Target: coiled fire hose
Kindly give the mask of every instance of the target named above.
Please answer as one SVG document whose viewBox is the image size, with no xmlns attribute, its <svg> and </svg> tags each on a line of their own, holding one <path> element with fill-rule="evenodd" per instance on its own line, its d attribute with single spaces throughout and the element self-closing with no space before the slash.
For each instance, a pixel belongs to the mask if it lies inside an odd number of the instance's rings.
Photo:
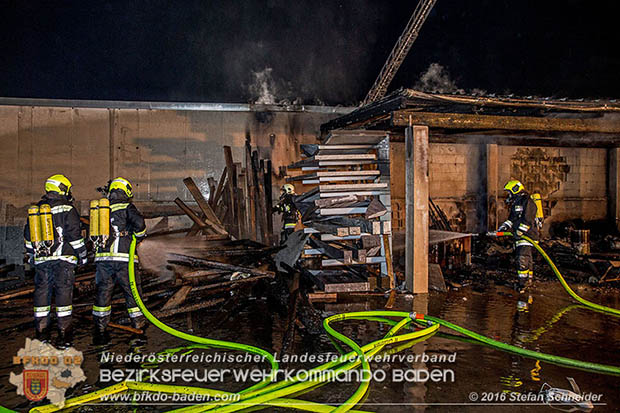
<svg viewBox="0 0 620 413">
<path fill-rule="evenodd" d="M 525 235 L 521 235 L 520 238 L 532 244 L 535 249 L 539 252 L 549 265 L 561 284 L 571 297 L 580 303 L 590 308 L 612 314 L 620 317 L 620 310 L 593 303 L 577 295 L 570 287 L 554 263 L 545 251 L 532 239 Z M 494 234 L 499 237 L 506 236 L 513 236 L 513 232 L 498 232 Z"/>
</svg>

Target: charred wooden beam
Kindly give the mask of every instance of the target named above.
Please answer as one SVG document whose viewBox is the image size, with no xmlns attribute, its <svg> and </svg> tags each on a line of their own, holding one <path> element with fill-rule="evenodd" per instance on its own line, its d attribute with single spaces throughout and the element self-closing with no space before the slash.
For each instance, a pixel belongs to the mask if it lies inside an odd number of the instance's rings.
<svg viewBox="0 0 620 413">
<path fill-rule="evenodd" d="M 194 311 L 199 310 L 204 308 L 213 307 L 226 301 L 223 297 L 219 299 L 210 300 L 182 307 L 172 309 L 163 311 L 156 311 L 154 315 L 158 318 L 163 318 L 178 314 L 180 314 Z"/>
<path fill-rule="evenodd" d="M 414 124 L 427 126 L 431 128 L 462 129 L 487 129 L 510 130 L 526 130 L 556 132 L 579 132 L 620 133 L 620 118 L 561 118 L 518 116 L 507 116 L 466 114 L 421 112 L 406 109 L 392 112 L 392 125 L 404 127 Z"/>
<path fill-rule="evenodd" d="M 183 181 L 206 218 L 202 218 L 216 233 L 223 234 L 228 234 L 222 225 L 219 219 L 216 215 L 207 201 L 202 194 L 200 190 L 191 177 L 187 177 Z"/>
<path fill-rule="evenodd" d="M 172 259 L 168 262 L 175 264 L 185 265 L 189 264 L 193 267 L 212 268 L 224 270 L 232 272 L 241 272 L 253 275 L 263 275 L 272 277 L 276 275 L 274 272 L 245 267 L 213 261 L 201 258 L 193 257 L 181 254 L 171 253 L 169 255 Z"/>
</svg>

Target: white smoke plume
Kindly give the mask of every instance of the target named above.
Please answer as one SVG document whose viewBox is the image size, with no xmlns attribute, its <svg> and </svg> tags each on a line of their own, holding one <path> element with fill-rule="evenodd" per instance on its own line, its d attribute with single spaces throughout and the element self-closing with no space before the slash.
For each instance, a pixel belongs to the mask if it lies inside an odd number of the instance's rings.
<svg viewBox="0 0 620 413">
<path fill-rule="evenodd" d="M 452 80 L 448 71 L 448 70 L 438 63 L 431 63 L 426 71 L 421 76 L 415 85 L 415 89 L 426 92 L 437 93 L 451 93 L 464 94 L 464 90 L 458 88 L 454 80 Z"/>
<path fill-rule="evenodd" d="M 256 72 L 252 72 L 253 78 L 253 83 L 249 86 L 249 90 L 252 96 L 255 97 L 254 103 L 259 104 L 276 104 L 277 87 L 272 75 L 273 70 L 270 66 L 260 71 Z"/>
</svg>

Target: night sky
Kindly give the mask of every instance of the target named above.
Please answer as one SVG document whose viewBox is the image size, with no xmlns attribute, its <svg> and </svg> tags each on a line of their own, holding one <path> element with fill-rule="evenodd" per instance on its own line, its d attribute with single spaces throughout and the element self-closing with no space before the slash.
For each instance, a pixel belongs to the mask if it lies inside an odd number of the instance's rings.
<svg viewBox="0 0 620 413">
<path fill-rule="evenodd" d="M 255 80 L 265 80 L 276 101 L 295 101 L 307 104 L 355 105 L 364 98 L 415 8 L 416 1 L 205 1 L 22 1 L 3 2 L 0 23 L 3 62 L 0 66 L 0 96 L 46 98 L 223 102 L 255 102 L 261 92 Z M 405 87 L 429 88 L 419 80 L 430 67 L 441 71 L 445 85 L 467 92 L 581 98 L 620 98 L 620 38 L 617 21 L 620 9 L 617 1 L 568 0 L 508 1 L 491 0 L 467 1 L 438 0 L 389 90 Z"/>
</svg>

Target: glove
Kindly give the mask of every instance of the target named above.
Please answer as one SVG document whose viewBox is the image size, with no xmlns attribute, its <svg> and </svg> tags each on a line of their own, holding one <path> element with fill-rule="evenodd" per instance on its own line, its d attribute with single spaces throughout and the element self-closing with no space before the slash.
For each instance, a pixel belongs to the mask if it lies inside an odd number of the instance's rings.
<svg viewBox="0 0 620 413">
<path fill-rule="evenodd" d="M 30 266 L 34 266 L 34 255 L 32 254 L 26 254 L 27 256 L 27 262 Z"/>
<path fill-rule="evenodd" d="M 517 239 L 522 237 L 524 234 L 523 232 L 517 229 L 514 233 L 514 237 Z"/>
<path fill-rule="evenodd" d="M 498 232 L 504 232 L 510 229 L 509 228 L 505 223 L 503 224 L 501 224 L 497 231 Z"/>
</svg>

